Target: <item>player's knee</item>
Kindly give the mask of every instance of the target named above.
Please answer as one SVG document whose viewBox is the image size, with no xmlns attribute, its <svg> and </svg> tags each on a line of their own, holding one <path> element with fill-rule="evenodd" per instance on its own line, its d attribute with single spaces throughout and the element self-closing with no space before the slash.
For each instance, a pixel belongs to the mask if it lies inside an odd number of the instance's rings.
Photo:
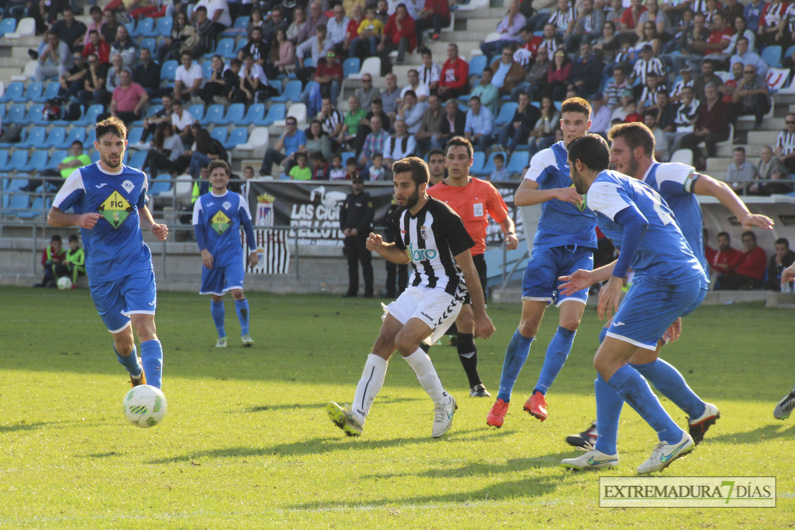
<svg viewBox="0 0 795 530">
<path fill-rule="evenodd" d="M 114 347 L 117 353 L 124 355 L 128 355 L 132 352 L 134 344 L 133 338 L 125 336 L 123 337 L 117 337 L 114 341 Z"/>
<path fill-rule="evenodd" d="M 412 354 L 417 348 L 417 344 L 415 340 L 407 335 L 406 333 L 400 332 L 395 339 L 395 347 L 403 356 L 407 356 Z"/>
<path fill-rule="evenodd" d="M 559 325 L 561 327 L 567 329 L 571 331 L 576 331 L 580 324 L 580 319 L 575 317 L 569 317 L 563 318 L 563 316 L 560 320 Z"/>
<path fill-rule="evenodd" d="M 239 301 L 245 300 L 245 296 L 243 290 L 239 289 L 235 289 L 231 291 L 234 300 Z"/>
<path fill-rule="evenodd" d="M 467 313 L 460 315 L 456 321 L 456 326 L 460 333 L 470 333 L 470 334 L 474 332 L 474 319 L 472 314 Z"/>
<path fill-rule="evenodd" d="M 538 323 L 530 320 L 522 319 L 519 324 L 518 329 L 521 335 L 525 337 L 535 337 L 538 330 Z"/>
<path fill-rule="evenodd" d="M 153 320 L 149 321 L 144 320 L 144 321 L 135 322 L 134 326 L 135 330 L 140 342 L 145 342 L 151 340 L 157 339 L 155 322 Z"/>
</svg>

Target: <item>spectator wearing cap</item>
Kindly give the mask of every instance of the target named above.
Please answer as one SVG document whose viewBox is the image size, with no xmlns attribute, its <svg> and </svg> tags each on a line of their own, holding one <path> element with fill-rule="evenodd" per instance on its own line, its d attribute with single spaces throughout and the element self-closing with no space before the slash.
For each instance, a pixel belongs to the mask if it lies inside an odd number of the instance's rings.
<svg viewBox="0 0 795 530">
<path fill-rule="evenodd" d="M 768 86 L 764 78 L 757 74 L 755 66 L 751 64 L 745 64 L 743 68 L 743 78 L 738 82 L 737 87 L 732 96 L 732 104 L 734 107 L 734 116 L 748 115 L 751 114 L 755 116 L 755 129 L 760 129 L 764 116 L 770 109 L 770 98 Z"/>
<path fill-rule="evenodd" d="M 367 239 L 371 231 L 375 212 L 372 197 L 364 189 L 364 181 L 360 174 L 355 174 L 352 179 L 353 192 L 348 194 L 340 209 L 340 227 L 344 236 L 344 251 L 347 257 L 348 267 L 349 285 L 344 297 L 357 297 L 359 289 L 359 279 L 358 268 L 361 263 L 364 286 L 364 298 L 373 298 L 373 278 L 372 257 L 366 246 Z"/>
<path fill-rule="evenodd" d="M 592 54 L 591 45 L 585 42 L 580 45 L 580 57 L 573 64 L 570 80 L 577 92 L 578 96 L 584 98 L 598 90 L 601 80 L 601 76 L 602 66 Z"/>
<path fill-rule="evenodd" d="M 477 150 L 485 152 L 493 141 L 494 127 L 494 117 L 490 110 L 481 104 L 481 99 L 477 96 L 471 96 L 469 102 L 470 109 L 467 113 L 464 134 L 465 138 L 470 141 Z"/>
<path fill-rule="evenodd" d="M 279 138 L 273 148 L 267 148 L 264 158 L 262 166 L 259 172 L 261 176 L 270 176 L 272 171 L 273 164 L 284 164 L 285 172 L 289 174 L 289 170 L 296 164 L 295 155 L 299 152 L 306 152 L 306 134 L 297 127 L 297 119 L 292 116 L 288 116 L 286 120 L 286 130 Z"/>
<path fill-rule="evenodd" d="M 523 80 L 527 72 L 513 57 L 513 52 L 511 47 L 505 47 L 502 51 L 501 57 L 493 61 L 490 67 L 493 74 L 492 83 L 498 90 L 500 95 L 507 95 L 511 94 L 513 89 L 517 87 Z"/>
<path fill-rule="evenodd" d="M 611 126 L 612 111 L 606 104 L 604 94 L 597 92 L 588 98 L 591 104 L 591 125 L 589 132 L 606 136 Z"/>
<path fill-rule="evenodd" d="M 682 92 L 685 87 L 693 87 L 694 80 L 692 76 L 693 70 L 688 64 L 679 70 L 679 74 L 681 75 L 681 79 L 676 80 L 670 92 L 670 101 L 673 103 L 680 103 L 682 96 Z"/>
</svg>

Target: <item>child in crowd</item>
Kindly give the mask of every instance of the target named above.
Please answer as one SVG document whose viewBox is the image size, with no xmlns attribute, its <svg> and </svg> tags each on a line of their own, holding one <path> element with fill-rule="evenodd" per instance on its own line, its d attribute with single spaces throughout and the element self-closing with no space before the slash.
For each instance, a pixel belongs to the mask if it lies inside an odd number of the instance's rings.
<svg viewBox="0 0 795 530">
<path fill-rule="evenodd" d="M 72 282 L 72 289 L 77 288 L 78 276 L 86 276 L 85 259 L 85 252 L 80 246 L 79 237 L 75 234 L 70 235 L 68 240 L 70 249 L 66 254 L 64 266 L 66 266 L 68 274 Z"/>
<path fill-rule="evenodd" d="M 367 179 L 372 180 L 385 180 L 387 175 L 386 174 L 386 168 L 383 167 L 383 157 L 381 153 L 377 153 L 372 156 L 371 163 L 367 170 Z"/>
<path fill-rule="evenodd" d="M 351 180 L 359 174 L 358 169 L 357 163 L 354 157 L 350 157 L 346 162 L 346 173 L 345 180 Z M 374 157 L 382 155 L 375 154 Z"/>
<path fill-rule="evenodd" d="M 52 236 L 50 244 L 44 249 L 41 260 L 42 265 L 44 269 L 44 278 L 40 284 L 35 284 L 34 287 L 46 287 L 55 288 L 57 280 L 56 266 L 62 263 L 66 257 L 66 252 L 62 246 L 62 239 L 60 235 L 56 234 Z"/>
<path fill-rule="evenodd" d="M 492 172 L 489 178 L 490 181 L 505 181 L 509 180 L 510 176 L 507 170 L 504 166 L 505 162 L 505 157 L 502 153 L 498 153 L 494 155 L 493 161 L 495 168 Z"/>
<path fill-rule="evenodd" d="M 290 169 L 289 175 L 292 180 L 310 180 L 312 177 L 312 171 L 307 164 L 307 157 L 306 153 L 301 152 L 296 154 L 297 165 Z"/>
<path fill-rule="evenodd" d="M 312 179 L 317 180 L 329 180 L 329 165 L 321 152 L 313 152 L 309 158 L 310 162 L 310 167 L 312 171 Z"/>
<path fill-rule="evenodd" d="M 331 162 L 331 166 L 328 170 L 329 180 L 336 181 L 345 180 L 347 173 L 346 168 L 342 166 L 342 156 L 336 153 L 332 155 Z"/>
</svg>

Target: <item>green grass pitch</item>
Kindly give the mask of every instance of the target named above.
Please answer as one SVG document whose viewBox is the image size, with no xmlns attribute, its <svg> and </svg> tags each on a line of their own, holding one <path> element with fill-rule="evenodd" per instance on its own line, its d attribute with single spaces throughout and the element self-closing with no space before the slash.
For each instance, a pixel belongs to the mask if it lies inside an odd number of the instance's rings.
<svg viewBox="0 0 795 530">
<path fill-rule="evenodd" d="M 583 430 L 595 416 L 592 358 L 600 325 L 593 309 L 587 311 L 566 366 L 548 394 L 550 418 L 543 424 L 520 410 L 537 378 L 547 343 L 556 327 L 557 309 L 550 310 L 517 385 L 504 428 L 488 429 L 484 420 L 493 400 L 468 397 L 467 383 L 454 348 L 444 345 L 430 351 L 442 381 L 460 404 L 451 431 L 440 440 L 430 438 L 433 407 L 408 366 L 396 354 L 361 439 L 348 438 L 328 420 L 323 406 L 330 401 L 349 402 L 380 324 L 381 308 L 376 300 L 342 300 L 335 296 L 275 296 L 249 292 L 254 348 L 242 349 L 231 297 L 226 301 L 229 348 L 217 351 L 208 298 L 191 293 L 160 293 L 157 326 L 165 350 L 164 387 L 169 409 L 164 422 L 152 429 L 137 429 L 125 420 L 120 403 L 130 384 L 113 354 L 110 340 L 85 290 L 63 291 L 0 287 L 0 528 L 316 528 L 320 527 L 407 528 L 781 528 L 795 525 L 795 416 L 782 423 L 771 416 L 775 404 L 795 383 L 793 311 L 765 309 L 761 304 L 703 307 L 686 319 L 681 340 L 664 350 L 664 357 L 680 369 L 696 392 L 719 407 L 723 416 L 696 450 L 667 469 L 663 476 L 776 476 L 778 496 L 776 509 L 601 509 L 598 504 L 598 473 L 572 473 L 558 466 L 560 459 L 578 455 L 564 443 L 565 435 Z M 489 341 L 478 341 L 481 376 L 495 397 L 504 351 L 519 318 L 519 305 L 493 305 L 488 309 L 498 331 Z M 603 472 L 604 476 L 633 476 L 656 442 L 654 433 L 629 407 L 625 407 L 619 435 L 620 468 Z M 684 413 L 664 399 L 663 403 L 680 425 L 685 425 Z"/>
</svg>

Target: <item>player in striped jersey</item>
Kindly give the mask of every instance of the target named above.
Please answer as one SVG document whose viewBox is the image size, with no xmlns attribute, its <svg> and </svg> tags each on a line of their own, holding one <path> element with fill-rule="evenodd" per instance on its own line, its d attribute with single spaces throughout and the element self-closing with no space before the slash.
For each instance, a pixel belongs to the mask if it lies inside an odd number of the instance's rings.
<svg viewBox="0 0 795 530">
<path fill-rule="evenodd" d="M 469 289 L 474 314 L 476 335 L 486 339 L 494 333 L 494 326 L 486 313 L 484 297 L 470 251 L 474 244 L 459 216 L 445 204 L 427 195 L 429 172 L 427 164 L 419 158 L 409 157 L 394 163 L 393 170 L 396 202 L 407 209 L 398 219 L 397 231 L 399 235 L 395 243 L 384 243 L 380 235 L 370 233 L 367 244 L 368 249 L 395 263 L 411 263 L 414 271 L 409 287 L 389 305 L 378 337 L 368 357 L 351 406 L 344 408 L 333 402 L 328 404 L 327 411 L 332 421 L 349 436 L 359 436 L 374 400 L 383 385 L 389 360 L 396 348 L 414 371 L 421 385 L 435 403 L 432 437 L 440 437 L 449 430 L 456 407 L 456 400 L 445 391 L 430 359 L 419 344 L 428 337 L 434 343 L 457 318 Z"/>
<path fill-rule="evenodd" d="M 251 217 L 247 203 L 240 194 L 229 192 L 227 188 L 230 176 L 230 166 L 223 160 L 212 160 L 208 167 L 211 190 L 195 200 L 192 223 L 202 259 L 202 281 L 199 293 L 211 295 L 211 314 L 218 333 L 216 347 L 224 348 L 228 345 L 224 322 L 224 295 L 231 291 L 241 328 L 242 343 L 244 347 L 253 346 L 253 340 L 249 334 L 249 305 L 243 291 L 244 273 L 245 268 L 239 230 L 241 226 L 245 229 L 252 267 L 259 263 Z"/>
</svg>

